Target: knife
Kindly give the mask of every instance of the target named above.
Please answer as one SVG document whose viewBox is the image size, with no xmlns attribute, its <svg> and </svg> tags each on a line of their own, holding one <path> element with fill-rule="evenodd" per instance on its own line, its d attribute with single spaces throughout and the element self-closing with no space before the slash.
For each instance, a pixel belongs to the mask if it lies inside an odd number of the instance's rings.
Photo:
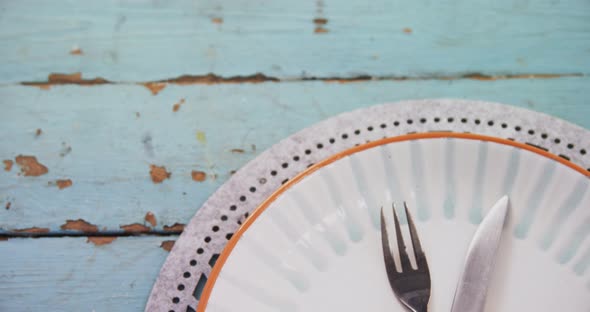
<svg viewBox="0 0 590 312">
<path fill-rule="evenodd" d="M 495 254 L 498 248 L 509 205 L 509 198 L 505 195 L 494 205 L 477 229 L 468 249 L 463 272 L 459 280 L 455 294 L 451 312 L 480 312 L 484 310 L 486 296 L 495 260 Z"/>
</svg>

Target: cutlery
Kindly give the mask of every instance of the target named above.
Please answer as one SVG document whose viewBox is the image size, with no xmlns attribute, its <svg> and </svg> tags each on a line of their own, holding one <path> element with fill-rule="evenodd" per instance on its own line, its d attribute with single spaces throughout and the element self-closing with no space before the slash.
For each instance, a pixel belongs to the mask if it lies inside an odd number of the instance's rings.
<svg viewBox="0 0 590 312">
<path fill-rule="evenodd" d="M 426 312 L 430 296 L 431 284 L 430 275 L 426 257 L 422 249 L 414 223 L 405 202 L 404 203 L 405 212 L 406 214 L 417 268 L 412 268 L 403 239 L 397 215 L 395 211 L 395 206 L 392 207 L 394 216 L 394 222 L 398 249 L 401 267 L 396 269 L 393 254 L 389 244 L 389 238 L 386 227 L 383 208 L 381 210 L 381 228 L 382 246 L 386 270 L 390 285 L 394 293 L 399 300 L 409 311 L 416 312 Z"/>
<path fill-rule="evenodd" d="M 492 273 L 498 247 L 500 242 L 501 236 L 509 205 L 509 201 L 508 196 L 503 196 L 491 209 L 477 229 L 468 249 L 463 271 L 458 283 L 451 312 L 480 312 L 484 310 L 485 300 Z"/>
</svg>

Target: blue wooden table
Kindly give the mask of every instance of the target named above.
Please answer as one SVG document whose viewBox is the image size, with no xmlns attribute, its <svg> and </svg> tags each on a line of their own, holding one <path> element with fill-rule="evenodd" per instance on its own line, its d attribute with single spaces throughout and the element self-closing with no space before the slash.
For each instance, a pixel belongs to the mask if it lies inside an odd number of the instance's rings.
<svg viewBox="0 0 590 312">
<path fill-rule="evenodd" d="M 236 170 L 283 137 L 337 113 L 384 102 L 421 98 L 463 98 L 501 102 L 548 113 L 590 129 L 589 79 L 590 67 L 590 4 L 587 0 L 411 1 L 269 1 L 265 0 L 199 1 L 59 1 L 26 0 L 0 2 L 0 158 L 3 162 L 0 179 L 0 311 L 141 311 L 171 244 L 208 196 Z"/>
</svg>

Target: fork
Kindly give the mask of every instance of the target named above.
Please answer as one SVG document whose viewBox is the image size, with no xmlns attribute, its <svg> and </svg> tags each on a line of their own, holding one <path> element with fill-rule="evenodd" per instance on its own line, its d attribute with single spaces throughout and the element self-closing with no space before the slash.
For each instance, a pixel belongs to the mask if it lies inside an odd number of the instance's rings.
<svg viewBox="0 0 590 312">
<path fill-rule="evenodd" d="M 393 210 L 397 245 L 400 258 L 401 269 L 396 269 L 394 257 L 390 248 L 388 235 L 385 222 L 383 206 L 381 210 L 381 229 L 382 245 L 385 265 L 390 285 L 396 296 L 409 311 L 416 312 L 426 312 L 430 296 L 431 288 L 431 283 L 429 270 L 426 258 L 421 246 L 415 226 L 407 207 L 404 201 L 404 206 L 407 219 L 416 262 L 416 269 L 412 268 L 404 242 L 401 231 L 397 215 L 395 211 L 395 204 L 392 208 Z"/>
</svg>

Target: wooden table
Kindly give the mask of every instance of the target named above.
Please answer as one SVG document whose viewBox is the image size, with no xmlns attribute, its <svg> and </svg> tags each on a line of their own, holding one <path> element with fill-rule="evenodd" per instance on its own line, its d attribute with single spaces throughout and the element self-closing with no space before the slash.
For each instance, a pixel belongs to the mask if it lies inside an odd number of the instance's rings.
<svg viewBox="0 0 590 312">
<path fill-rule="evenodd" d="M 0 256 L 0 311 L 141 311 L 171 245 L 197 208 L 236 170 L 283 137 L 335 114 L 379 103 L 418 98 L 464 98 L 501 102 L 544 112 L 590 129 L 590 78 L 590 4 L 587 0 L 409 1 L 267 1 L 261 0 L 201 1 L 1 1 L 0 5 L 0 157 L 6 168 L 0 172 Z"/>
</svg>

